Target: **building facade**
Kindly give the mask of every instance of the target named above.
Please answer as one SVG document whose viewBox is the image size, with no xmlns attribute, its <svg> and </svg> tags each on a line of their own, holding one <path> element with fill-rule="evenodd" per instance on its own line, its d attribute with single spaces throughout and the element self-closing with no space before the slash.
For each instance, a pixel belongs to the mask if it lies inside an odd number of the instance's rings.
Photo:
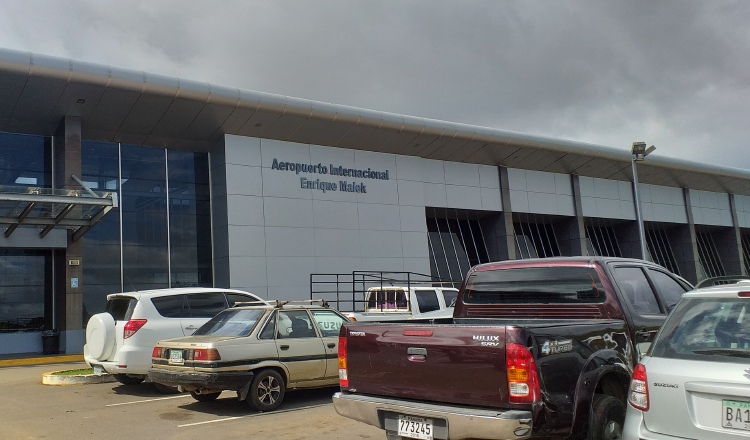
<svg viewBox="0 0 750 440">
<path fill-rule="evenodd" d="M 373 271 L 411 272 L 458 283 L 472 265 L 497 260 L 572 255 L 603 255 L 652 259 L 692 282 L 712 276 L 748 273 L 750 258 L 750 172 L 655 156 L 638 163 L 638 185 L 647 255 L 642 255 L 629 147 L 617 149 L 265 94 L 7 50 L 0 50 L 0 203 L 4 233 L 0 237 L 0 354 L 40 352 L 42 329 L 61 329 L 63 352 L 81 353 L 87 317 L 103 310 L 107 293 L 179 286 L 211 286 L 244 289 L 270 299 L 309 299 L 311 275 Z"/>
</svg>

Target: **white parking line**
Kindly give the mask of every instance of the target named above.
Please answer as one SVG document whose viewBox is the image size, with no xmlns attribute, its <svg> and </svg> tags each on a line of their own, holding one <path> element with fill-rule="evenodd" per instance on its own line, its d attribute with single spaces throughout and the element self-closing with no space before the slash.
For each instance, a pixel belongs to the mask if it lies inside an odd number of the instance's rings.
<svg viewBox="0 0 750 440">
<path fill-rule="evenodd" d="M 187 424 L 182 425 L 178 425 L 178 428 L 195 426 L 215 423 L 229 421 L 246 418 L 259 416 L 264 415 L 269 415 L 276 414 L 299 411 L 323 406 L 332 405 L 332 403 L 326 403 L 328 404 L 323 404 L 292 409 L 269 412 L 261 412 L 244 416 L 232 417 L 225 418 L 206 421 Z"/>
<path fill-rule="evenodd" d="M 185 395 L 166 397 L 154 399 L 151 399 L 136 401 L 120 403 L 106 405 L 106 407 L 112 407 L 126 405 L 149 402 L 165 400 L 182 398 L 186 397 L 190 397 L 189 393 L 188 395 Z"/>
</svg>

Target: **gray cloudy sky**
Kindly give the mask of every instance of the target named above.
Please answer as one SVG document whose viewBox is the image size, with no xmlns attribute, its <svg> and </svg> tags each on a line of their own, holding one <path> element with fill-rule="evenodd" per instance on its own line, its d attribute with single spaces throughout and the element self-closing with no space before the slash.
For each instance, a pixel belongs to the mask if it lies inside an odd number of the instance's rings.
<svg viewBox="0 0 750 440">
<path fill-rule="evenodd" d="M 710 0 L 574 0 L 535 1 L 413 0 L 225 0 L 77 0 L 3 0 L 0 4 L 0 47 L 15 49 L 259 91 L 409 115 L 445 120 L 628 149 L 633 140 L 657 145 L 657 154 L 750 170 L 750 2 Z"/>
</svg>

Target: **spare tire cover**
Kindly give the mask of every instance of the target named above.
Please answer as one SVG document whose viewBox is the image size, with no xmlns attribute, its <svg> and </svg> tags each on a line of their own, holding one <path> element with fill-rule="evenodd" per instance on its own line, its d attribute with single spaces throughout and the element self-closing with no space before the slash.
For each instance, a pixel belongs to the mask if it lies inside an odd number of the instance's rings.
<svg viewBox="0 0 750 440">
<path fill-rule="evenodd" d="M 106 360 L 112 352 L 115 345 L 116 330 L 114 318 L 108 313 L 99 313 L 91 317 L 88 322 L 86 329 L 86 339 L 87 349 L 90 355 L 98 360 Z"/>
</svg>

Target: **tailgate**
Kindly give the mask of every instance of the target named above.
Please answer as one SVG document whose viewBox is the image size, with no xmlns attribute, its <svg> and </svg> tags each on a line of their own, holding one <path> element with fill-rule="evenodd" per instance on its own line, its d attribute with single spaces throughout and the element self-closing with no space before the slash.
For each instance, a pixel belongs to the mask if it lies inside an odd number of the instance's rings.
<svg viewBox="0 0 750 440">
<path fill-rule="evenodd" d="M 493 407 L 507 407 L 507 381 L 505 371 L 505 326 L 495 326 L 359 324 L 347 324 L 341 336 L 347 335 L 347 357 L 349 389 L 358 393 L 459 404 Z"/>
</svg>

